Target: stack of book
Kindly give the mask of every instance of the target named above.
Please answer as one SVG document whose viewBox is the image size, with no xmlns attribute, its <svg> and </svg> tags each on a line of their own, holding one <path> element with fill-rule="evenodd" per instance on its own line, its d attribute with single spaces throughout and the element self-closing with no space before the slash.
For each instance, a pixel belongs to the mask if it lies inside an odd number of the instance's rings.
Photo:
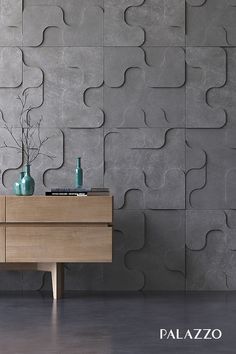
<svg viewBox="0 0 236 354">
<path fill-rule="evenodd" d="M 87 189 L 79 188 L 54 188 L 50 191 L 45 193 L 46 196 L 106 196 L 110 194 L 108 188 L 91 188 Z"/>
</svg>

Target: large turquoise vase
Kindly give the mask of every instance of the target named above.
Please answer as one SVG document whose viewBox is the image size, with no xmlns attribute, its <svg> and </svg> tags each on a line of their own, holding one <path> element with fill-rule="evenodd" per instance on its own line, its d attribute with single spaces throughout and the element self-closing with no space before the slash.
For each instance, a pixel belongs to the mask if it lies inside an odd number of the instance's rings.
<svg viewBox="0 0 236 354">
<path fill-rule="evenodd" d="M 34 194 L 35 183 L 33 178 L 32 177 L 30 173 L 30 165 L 26 165 L 25 168 L 24 175 L 21 181 L 21 195 L 25 196 L 29 196 Z"/>
<path fill-rule="evenodd" d="M 81 167 L 81 158 L 79 157 L 78 156 L 77 161 L 75 176 L 75 187 L 77 188 L 81 188 L 83 184 L 83 171 Z"/>
<path fill-rule="evenodd" d="M 21 186 L 22 179 L 24 176 L 25 172 L 23 170 L 20 174 L 20 176 L 18 181 L 14 183 L 14 191 L 15 195 L 21 196 L 22 195 Z"/>
</svg>

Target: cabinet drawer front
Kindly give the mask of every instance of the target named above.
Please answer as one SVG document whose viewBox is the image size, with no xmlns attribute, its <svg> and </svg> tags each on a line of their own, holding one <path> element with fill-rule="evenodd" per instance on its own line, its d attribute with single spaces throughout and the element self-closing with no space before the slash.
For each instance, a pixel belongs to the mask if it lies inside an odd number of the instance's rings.
<svg viewBox="0 0 236 354">
<path fill-rule="evenodd" d="M 18 197 L 10 196 L 6 198 L 6 221 L 9 222 L 19 223 L 30 222 L 60 222 L 103 223 L 112 223 L 112 196 L 106 196 L 64 197 L 57 196 L 55 197 L 36 196 L 26 197 Z"/>
<path fill-rule="evenodd" d="M 16 226 L 6 226 L 6 261 L 9 262 L 112 262 L 112 228 L 103 226 L 41 226 L 20 225 Z"/>
</svg>

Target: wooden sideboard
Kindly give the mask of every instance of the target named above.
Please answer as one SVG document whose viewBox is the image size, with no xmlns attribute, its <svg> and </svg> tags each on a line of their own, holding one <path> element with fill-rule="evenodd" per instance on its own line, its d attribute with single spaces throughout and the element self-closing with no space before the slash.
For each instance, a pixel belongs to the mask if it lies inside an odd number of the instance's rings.
<svg viewBox="0 0 236 354">
<path fill-rule="evenodd" d="M 64 283 L 63 262 L 112 262 L 112 231 L 113 209 L 113 200 L 112 196 L 81 196 L 76 197 L 60 196 L 31 196 L 27 197 L 11 196 L 0 196 L 0 270 L 32 270 L 47 271 L 51 272 L 52 278 L 53 299 L 59 299 L 63 294 Z"/>
</svg>

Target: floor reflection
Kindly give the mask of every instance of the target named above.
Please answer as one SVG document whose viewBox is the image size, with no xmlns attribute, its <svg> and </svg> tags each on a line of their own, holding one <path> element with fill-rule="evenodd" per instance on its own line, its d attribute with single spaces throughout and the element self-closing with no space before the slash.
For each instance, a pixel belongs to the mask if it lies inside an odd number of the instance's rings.
<svg viewBox="0 0 236 354">
<path fill-rule="evenodd" d="M 182 293 L 175 293 L 144 294 L 78 294 L 66 294 L 65 298 L 59 301 L 52 300 L 51 294 L 24 293 L 18 294 L 14 293 L 0 294 L 0 354 L 107 354 L 125 354 L 190 353 L 198 354 L 211 353 L 235 353 L 236 338 L 235 334 L 236 326 L 235 318 L 236 312 L 236 294 L 232 292 L 224 293 L 193 293 L 186 295 Z M 221 328 L 224 337 L 218 341 L 160 341 L 159 334 L 159 328 L 175 329 L 212 328 Z"/>
</svg>

